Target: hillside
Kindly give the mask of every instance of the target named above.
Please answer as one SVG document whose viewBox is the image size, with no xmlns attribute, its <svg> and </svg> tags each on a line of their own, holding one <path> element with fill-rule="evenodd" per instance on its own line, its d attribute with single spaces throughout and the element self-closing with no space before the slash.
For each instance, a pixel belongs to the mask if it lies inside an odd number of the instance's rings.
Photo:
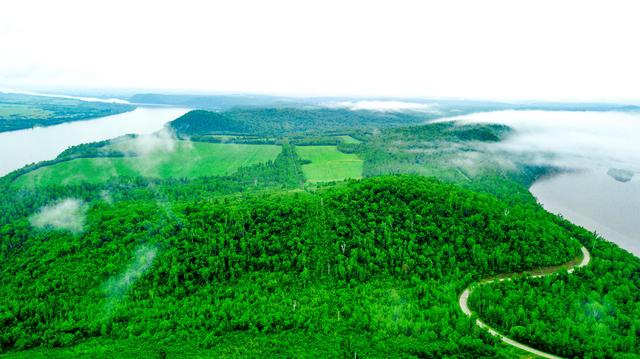
<svg viewBox="0 0 640 359">
<path fill-rule="evenodd" d="M 494 341 L 473 330 L 456 307 L 457 293 L 471 280 L 498 273 L 563 262 L 575 256 L 579 246 L 564 229 L 549 220 L 545 212 L 529 207 L 511 207 L 510 216 L 504 216 L 507 205 L 493 198 L 420 177 L 381 177 L 314 192 L 294 193 L 268 193 L 245 197 L 218 197 L 206 202 L 193 198 L 167 203 L 137 199 L 115 200 L 117 193 L 83 202 L 80 212 L 86 214 L 81 232 L 50 227 L 30 228 L 28 218 L 18 216 L 3 226 L 2 269 L 0 292 L 3 302 L 1 339 L 3 350 L 17 351 L 36 346 L 65 347 L 98 337 L 103 345 L 131 337 L 160 348 L 195 342 L 210 355 L 229 355 L 239 343 L 254 337 L 269 347 L 247 347 L 243 355 L 293 354 L 302 348 L 284 343 L 299 341 L 300 336 L 313 339 L 304 350 L 310 355 L 398 356 L 402 353 L 423 356 L 437 356 L 467 353 L 472 356 L 493 355 L 502 350 Z M 77 187 L 75 197 L 90 194 Z"/>
<path fill-rule="evenodd" d="M 171 127 L 180 135 L 188 136 L 225 133 L 239 133 L 247 135 L 276 136 L 310 133 L 338 132 L 355 129 L 366 128 L 386 127 L 420 123 L 432 118 L 439 118 L 440 114 L 416 112 L 353 111 L 346 109 L 314 108 L 237 108 L 221 112 L 216 112 L 196 110 L 190 112 L 170 123 Z"/>
</svg>

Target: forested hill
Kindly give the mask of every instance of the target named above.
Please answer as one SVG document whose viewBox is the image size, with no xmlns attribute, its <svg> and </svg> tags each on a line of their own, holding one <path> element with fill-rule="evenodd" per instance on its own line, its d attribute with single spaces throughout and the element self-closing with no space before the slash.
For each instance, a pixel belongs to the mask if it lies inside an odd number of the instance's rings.
<svg viewBox="0 0 640 359">
<path fill-rule="evenodd" d="M 579 243 L 537 206 L 510 206 L 492 197 L 416 176 L 372 178 L 308 192 L 265 192 L 256 195 L 210 197 L 203 201 L 200 194 L 187 191 L 179 202 L 163 196 L 153 200 L 113 192 L 96 196 L 83 194 L 90 186 L 39 191 L 52 201 L 72 195 L 87 200 L 77 209 L 84 217 L 80 228 L 64 230 L 53 225 L 33 227 L 42 218 L 17 214 L 2 226 L 3 245 L 0 258 L 0 344 L 3 351 L 18 351 L 33 347 L 50 348 L 87 344 L 91 351 L 128 356 L 145 347 L 146 353 L 212 356 L 295 356 L 299 354 L 327 357 L 394 357 L 493 356 L 509 352 L 458 311 L 457 297 L 462 288 L 481 277 L 565 262 L 578 254 Z M 122 191 L 162 193 L 161 185 L 135 189 L 131 183 Z M 6 199 L 16 205 L 29 197 L 25 191 Z M 175 192 L 182 184 L 170 184 Z"/>
<path fill-rule="evenodd" d="M 434 113 L 412 112 L 353 111 L 345 109 L 313 108 L 306 109 L 300 108 L 258 108 L 252 109 L 247 108 L 243 109 L 234 109 L 222 112 L 215 112 L 200 110 L 194 110 L 171 122 L 170 126 L 182 135 L 198 135 L 228 133 L 237 133 L 249 135 L 274 136 L 311 132 L 321 133 L 334 132 L 364 128 L 372 129 L 376 128 L 407 125 L 421 123 L 429 119 L 441 117 L 441 115 Z"/>
<path fill-rule="evenodd" d="M 353 110 L 347 109 L 307 106 L 303 107 L 275 107 L 233 108 L 222 111 L 194 110 L 187 113 L 169 124 L 178 134 L 185 137 L 227 134 L 272 137 L 325 134 L 348 132 L 359 130 L 375 131 L 392 128 L 404 128 L 404 134 L 414 137 L 413 131 L 425 131 L 417 125 L 422 125 L 431 120 L 451 116 L 456 116 L 474 112 L 506 109 L 510 107 L 470 106 L 459 108 L 438 107 L 428 111 L 393 111 Z M 560 110 L 572 108 L 567 106 L 554 105 L 553 108 Z"/>
</svg>

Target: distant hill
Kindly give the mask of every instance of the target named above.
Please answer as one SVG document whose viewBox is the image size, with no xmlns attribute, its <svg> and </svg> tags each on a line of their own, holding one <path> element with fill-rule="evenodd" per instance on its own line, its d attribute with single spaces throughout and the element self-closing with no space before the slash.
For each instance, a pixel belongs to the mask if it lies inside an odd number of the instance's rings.
<svg viewBox="0 0 640 359">
<path fill-rule="evenodd" d="M 376 102 L 383 103 L 387 102 L 425 104 L 432 105 L 443 115 L 450 116 L 475 112 L 506 110 L 554 110 L 577 111 L 635 111 L 640 110 L 640 106 L 605 103 L 581 103 L 539 102 L 533 101 L 512 103 L 504 102 L 458 99 L 401 98 L 377 97 L 365 98 L 343 97 L 285 97 L 253 94 L 223 95 L 158 94 L 152 93 L 132 95 L 128 100 L 133 103 L 190 107 L 195 109 L 224 110 L 235 108 L 307 108 L 312 107 L 349 108 L 348 104 L 357 104 L 363 102 Z"/>
<path fill-rule="evenodd" d="M 279 97 L 256 95 L 175 95 L 153 94 L 136 94 L 128 99 L 131 103 L 164 105 L 179 106 L 202 109 L 221 110 L 228 109 L 234 107 L 257 107 L 272 106 L 289 103 L 289 107 L 294 101 Z"/>
<path fill-rule="evenodd" d="M 353 111 L 345 109 L 313 108 L 243 108 L 220 112 L 194 110 L 171 122 L 170 125 L 178 134 L 187 136 L 223 133 L 241 133 L 251 135 L 274 136 L 310 132 L 332 132 L 363 128 L 377 128 L 421 123 L 428 120 L 440 117 L 439 114 L 416 112 Z"/>
<path fill-rule="evenodd" d="M 171 122 L 170 126 L 180 134 L 195 135 L 202 135 L 215 132 L 230 133 L 241 133 L 250 132 L 249 126 L 223 114 L 216 112 L 201 110 L 193 110 Z"/>
</svg>

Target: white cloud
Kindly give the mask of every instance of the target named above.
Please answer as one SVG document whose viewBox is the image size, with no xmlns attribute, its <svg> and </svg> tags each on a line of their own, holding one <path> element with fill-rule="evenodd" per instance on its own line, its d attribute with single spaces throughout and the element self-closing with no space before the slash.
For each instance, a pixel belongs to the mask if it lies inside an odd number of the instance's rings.
<svg viewBox="0 0 640 359">
<path fill-rule="evenodd" d="M 156 155 L 162 153 L 167 153 L 175 151 L 178 142 L 173 132 L 168 128 L 166 127 L 161 130 L 151 134 L 145 134 L 139 135 L 132 139 L 128 139 L 123 141 L 118 141 L 114 142 L 114 147 L 119 150 L 134 156 L 145 156 Z"/>
<path fill-rule="evenodd" d="M 174 132 L 169 127 L 165 127 L 156 133 L 139 135 L 132 139 L 116 140 L 112 143 L 114 148 L 124 153 L 128 157 L 134 157 L 137 159 L 127 162 L 133 170 L 137 171 L 141 176 L 148 177 L 158 177 L 161 166 L 172 160 L 170 154 L 180 149 L 189 149 L 194 145 L 189 141 L 179 141 L 176 137 Z M 191 164 L 196 163 L 199 157 L 195 151 L 191 155 Z M 116 173 L 114 167 L 114 175 Z"/>
<path fill-rule="evenodd" d="M 640 173 L 640 113 L 632 112 L 579 112 L 557 111 L 500 111 L 494 112 L 480 113 L 446 119 L 440 121 L 457 121 L 461 123 L 497 123 L 504 124 L 515 129 L 515 133 L 503 141 L 486 147 L 488 150 L 504 152 L 515 155 L 527 162 L 544 165 L 549 164 L 565 168 L 580 169 L 596 169 L 619 168 Z"/>
<path fill-rule="evenodd" d="M 81 232 L 85 223 L 86 206 L 81 200 L 69 198 L 48 206 L 42 207 L 37 213 L 30 217 L 30 222 L 34 227 L 43 228 L 65 229 L 74 232 Z"/>
</svg>

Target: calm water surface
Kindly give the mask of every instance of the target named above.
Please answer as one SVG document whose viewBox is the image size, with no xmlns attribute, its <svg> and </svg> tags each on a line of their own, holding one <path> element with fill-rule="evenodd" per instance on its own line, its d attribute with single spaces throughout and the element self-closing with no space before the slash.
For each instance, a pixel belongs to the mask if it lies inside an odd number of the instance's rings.
<svg viewBox="0 0 640 359">
<path fill-rule="evenodd" d="M 548 211 L 561 215 L 574 223 L 596 232 L 600 235 L 626 249 L 637 256 L 640 256 L 640 175 L 635 175 L 630 182 L 619 182 L 607 175 L 607 169 L 564 174 L 540 180 L 530 188 L 531 192 Z"/>
<path fill-rule="evenodd" d="M 139 107 L 133 111 L 125 113 L 88 120 L 65 123 L 53 126 L 43 127 L 0 133 L 0 177 L 30 163 L 53 159 L 61 152 L 70 146 L 109 139 L 126 134 L 146 134 L 154 132 L 162 128 L 164 124 L 186 113 L 190 109 L 178 108 Z"/>
</svg>

